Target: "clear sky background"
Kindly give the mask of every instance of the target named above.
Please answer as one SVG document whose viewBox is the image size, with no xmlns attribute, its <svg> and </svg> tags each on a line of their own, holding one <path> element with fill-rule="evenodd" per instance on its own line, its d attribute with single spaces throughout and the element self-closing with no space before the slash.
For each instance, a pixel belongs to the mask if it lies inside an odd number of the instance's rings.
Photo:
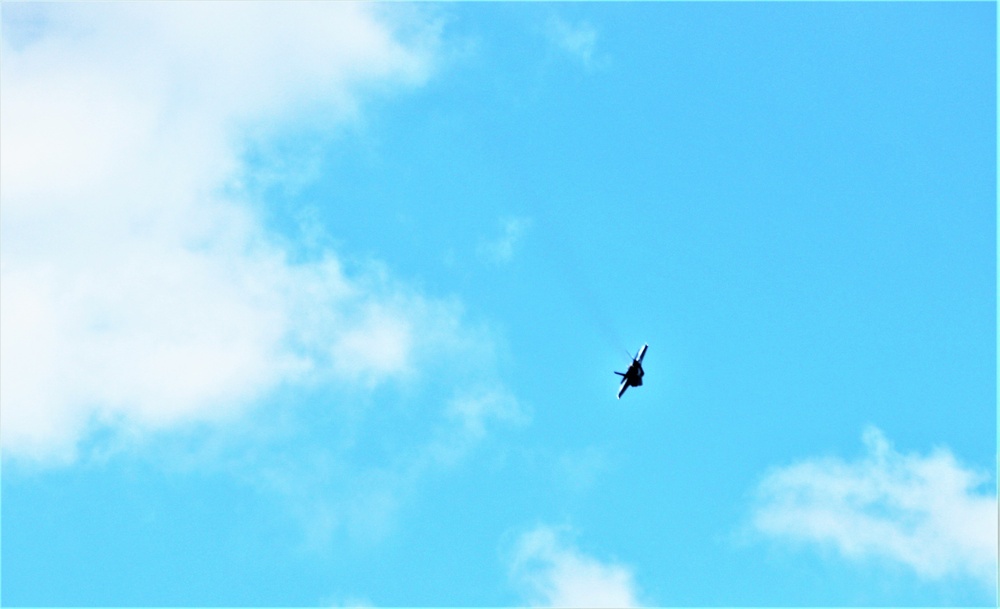
<svg viewBox="0 0 1000 609">
<path fill-rule="evenodd" d="M 474 605 L 994 605 L 997 591 L 996 228 L 996 9 L 993 3 L 592 3 L 512 4 L 126 3 L 4 4 L 0 64 L 0 297 L 3 605 L 20 605 Z M 617 376 L 646 342 L 646 383 L 616 401 Z"/>
</svg>

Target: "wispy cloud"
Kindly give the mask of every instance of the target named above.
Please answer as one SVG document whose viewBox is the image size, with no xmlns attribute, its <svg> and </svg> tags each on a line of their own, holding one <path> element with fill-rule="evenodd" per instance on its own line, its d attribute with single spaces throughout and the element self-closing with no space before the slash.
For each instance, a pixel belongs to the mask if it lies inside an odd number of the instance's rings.
<svg viewBox="0 0 1000 609">
<path fill-rule="evenodd" d="M 961 466 L 947 449 L 937 449 L 926 455 L 897 453 L 878 428 L 870 427 L 863 433 L 867 454 L 853 463 L 835 458 L 815 458 L 772 470 L 758 486 L 759 503 L 752 518 L 755 529 L 773 538 L 802 543 L 832 546 L 851 561 L 876 557 L 904 564 L 920 576 L 931 580 L 954 575 L 969 575 L 995 587 L 997 574 L 998 516 L 996 496 L 982 487 L 990 476 Z"/>
<path fill-rule="evenodd" d="M 586 68 L 593 67 L 597 58 L 595 54 L 598 37 L 598 33 L 595 27 L 586 21 L 573 23 L 556 16 L 548 20 L 546 31 L 547 36 L 551 42 L 573 59 L 580 62 Z"/>
<path fill-rule="evenodd" d="M 283 422 L 288 412 L 277 409 L 248 418 L 235 434 L 228 428 L 215 432 L 212 441 L 197 443 L 195 449 L 212 445 L 218 454 L 205 458 L 192 454 L 192 443 L 181 438 L 165 450 L 171 462 L 191 458 L 193 467 L 219 469 L 267 495 L 278 497 L 290 518 L 300 525 L 304 550 L 326 552 L 333 541 L 346 538 L 363 546 L 377 544 L 394 533 L 405 518 L 406 507 L 427 477 L 462 466 L 469 454 L 481 448 L 504 430 L 527 423 L 530 415 L 502 385 L 479 382 L 478 386 L 455 390 L 445 402 L 399 399 L 399 403 L 379 402 L 380 413 L 344 412 L 352 407 L 322 402 L 314 407 L 325 411 L 320 419 L 306 416 Z M 449 367 L 461 371 L 462 382 L 485 376 L 474 368 L 463 369 L 460 361 L 473 352 L 462 351 L 446 362 L 439 362 L 434 372 L 446 373 Z M 475 354 L 488 360 L 487 351 Z"/>
<path fill-rule="evenodd" d="M 361 597 L 363 598 L 348 598 L 341 602 L 324 599 L 319 605 L 334 608 L 355 608 L 359 609 L 372 608 L 377 607 L 369 599 Z"/>
<path fill-rule="evenodd" d="M 239 413 L 279 385 L 327 379 L 370 386 L 415 374 L 424 354 L 465 342 L 459 307 L 421 295 L 380 272 L 346 272 L 333 251 L 322 251 L 309 262 L 294 263 L 285 243 L 269 233 L 239 190 L 244 142 L 286 122 L 316 115 L 325 123 L 342 124 L 360 114 L 360 102 L 374 90 L 420 85 L 433 70 L 437 32 L 433 23 L 421 23 L 415 10 L 405 40 L 369 5 L 354 3 L 181 3 L 97 4 L 5 6 L 0 129 L 2 186 L 0 329 L 3 455 L 50 464 L 72 462 L 81 439 L 96 425 L 162 431 L 188 422 L 221 420 Z M 30 23 L 30 35 L 7 35 Z"/>
<path fill-rule="evenodd" d="M 494 264 L 504 264 L 509 262 L 513 259 L 517 247 L 526 235 L 532 224 L 531 220 L 524 218 L 507 218 L 501 221 L 500 235 L 494 239 L 482 241 L 477 249 L 480 257 Z"/>
<path fill-rule="evenodd" d="M 590 446 L 582 450 L 576 451 L 564 451 L 554 463 L 553 472 L 558 483 L 568 490 L 575 492 L 585 492 L 593 488 L 602 475 L 611 469 L 612 463 L 606 451 L 594 446 Z"/>
<path fill-rule="evenodd" d="M 533 606 L 556 607 L 638 607 L 637 589 L 632 572 L 628 567 L 611 562 L 603 562 L 578 550 L 565 539 L 567 531 L 556 527 L 541 525 L 524 534 L 518 539 L 511 564 L 511 576 L 524 592 L 527 603 Z"/>
</svg>

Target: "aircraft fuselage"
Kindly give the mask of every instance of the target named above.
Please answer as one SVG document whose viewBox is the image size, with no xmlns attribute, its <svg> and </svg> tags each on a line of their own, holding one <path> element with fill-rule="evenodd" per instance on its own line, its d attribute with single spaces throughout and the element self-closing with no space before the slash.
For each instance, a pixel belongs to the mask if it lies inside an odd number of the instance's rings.
<svg viewBox="0 0 1000 609">
<path fill-rule="evenodd" d="M 616 372 L 622 379 L 618 394 L 619 400 L 628 387 L 633 386 L 637 387 L 642 385 L 643 381 L 644 371 L 642 365 L 642 360 L 648 347 L 645 343 L 636 356 L 625 373 Z"/>
</svg>

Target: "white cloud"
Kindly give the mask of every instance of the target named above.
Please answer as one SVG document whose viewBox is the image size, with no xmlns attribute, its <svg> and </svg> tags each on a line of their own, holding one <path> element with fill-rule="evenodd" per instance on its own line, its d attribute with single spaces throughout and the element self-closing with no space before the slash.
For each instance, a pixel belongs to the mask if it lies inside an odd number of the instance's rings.
<svg viewBox="0 0 1000 609">
<path fill-rule="evenodd" d="M 239 183 L 246 180 L 286 183 L 307 180 L 316 167 L 275 163 L 252 177 L 240 157 L 248 138 L 267 138 L 286 126 L 326 129 L 358 119 L 364 97 L 377 90 L 419 85 L 434 68 L 438 32 L 419 7 L 340 3 L 97 3 L 57 5 L 4 5 L 0 101 L 0 238 L 0 426 L 4 459 L 52 465 L 72 463 L 82 450 L 95 459 L 140 442 L 167 468 L 221 469 L 243 482 L 277 497 L 304 528 L 306 546 L 320 551 L 341 531 L 361 542 L 381 539 L 394 529 L 397 513 L 427 471 L 452 466 L 477 445 L 496 423 L 524 421 L 520 405 L 495 377 L 494 336 L 467 321 L 460 302 L 420 294 L 375 262 L 349 272 L 334 252 L 323 249 L 325 229 L 312 217 L 304 256 L 266 228 Z M 323 383 L 335 389 L 308 403 L 278 404 L 241 417 L 286 386 L 308 391 Z M 385 411 L 406 415 L 406 425 L 386 418 Z M 388 383 L 406 391 L 371 391 Z"/>
<path fill-rule="evenodd" d="M 583 21 L 576 23 L 571 23 L 558 17 L 553 17 L 548 22 L 546 33 L 550 41 L 563 51 L 587 68 L 593 67 L 595 60 L 595 54 L 598 35 L 597 30 L 590 23 Z"/>
<path fill-rule="evenodd" d="M 281 384 L 328 379 L 372 385 L 417 374 L 421 356 L 464 341 L 460 306 L 425 298 L 379 273 L 349 276 L 332 252 L 321 253 L 318 261 L 297 263 L 238 194 L 242 148 L 249 136 L 306 116 L 327 124 L 342 124 L 358 116 L 360 100 L 372 90 L 421 84 L 433 69 L 437 27 L 409 10 L 413 23 L 392 23 L 381 7 L 360 3 L 152 3 L 5 5 L 0 98 L 0 279 L 0 388 L 3 456 L 49 463 L 71 463 L 80 441 L 94 426 L 115 425 L 140 430 L 166 430 L 185 423 L 231 418 Z"/>
<path fill-rule="evenodd" d="M 483 241 L 478 248 L 479 255 L 484 259 L 495 264 L 504 264 L 510 262 L 515 253 L 515 249 L 523 239 L 531 225 L 531 220 L 523 218 L 506 218 L 501 223 L 501 233 L 496 239 Z"/>
<path fill-rule="evenodd" d="M 987 474 L 963 468 L 949 451 L 939 448 L 926 456 L 896 452 L 878 429 L 869 427 L 864 434 L 866 457 L 852 463 L 834 458 L 811 459 L 771 471 L 758 486 L 759 504 L 752 519 L 756 530 L 779 539 L 832 546 L 846 558 L 856 560 L 877 557 L 905 564 L 923 578 L 934 579 L 955 575 L 969 575 L 995 586 L 997 570 L 998 516 L 996 495 L 978 490 L 989 478 Z"/>
<path fill-rule="evenodd" d="M 528 604 L 532 606 L 563 607 L 638 607 L 637 590 L 631 570 L 619 564 L 602 562 L 583 553 L 563 539 L 565 532 L 553 527 L 541 525 L 522 535 L 517 542 L 511 566 L 512 577 L 525 591 Z"/>
</svg>

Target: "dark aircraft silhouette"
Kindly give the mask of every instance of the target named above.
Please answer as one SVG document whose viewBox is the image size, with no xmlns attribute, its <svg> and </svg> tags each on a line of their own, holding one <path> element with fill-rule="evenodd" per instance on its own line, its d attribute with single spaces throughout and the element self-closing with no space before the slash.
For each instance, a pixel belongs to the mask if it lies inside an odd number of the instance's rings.
<svg viewBox="0 0 1000 609">
<path fill-rule="evenodd" d="M 642 367 L 642 361 L 649 345 L 644 344 L 639 351 L 636 357 L 634 357 L 626 373 L 614 372 L 623 378 L 617 395 L 619 400 L 630 385 L 637 387 L 642 385 L 643 381 L 644 371 Z"/>
</svg>

